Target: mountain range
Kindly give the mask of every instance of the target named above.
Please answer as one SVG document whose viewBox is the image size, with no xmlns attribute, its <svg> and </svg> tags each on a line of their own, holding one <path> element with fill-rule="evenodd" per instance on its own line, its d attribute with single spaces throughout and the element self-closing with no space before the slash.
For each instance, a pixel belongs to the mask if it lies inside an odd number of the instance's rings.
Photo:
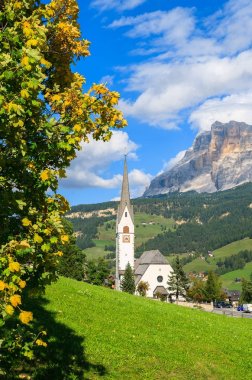
<svg viewBox="0 0 252 380">
<path fill-rule="evenodd" d="M 164 172 L 153 179 L 149 187 L 142 196 L 146 197 L 150 197 L 173 192 L 184 192 L 193 190 L 199 192 L 206 192 L 210 193 L 230 189 L 244 183 L 252 181 L 252 126 L 243 122 L 231 121 L 228 123 L 222 123 L 217 121 L 211 126 L 211 130 L 202 133 L 197 136 L 192 146 L 185 153 L 184 157 L 169 170 Z"/>
</svg>

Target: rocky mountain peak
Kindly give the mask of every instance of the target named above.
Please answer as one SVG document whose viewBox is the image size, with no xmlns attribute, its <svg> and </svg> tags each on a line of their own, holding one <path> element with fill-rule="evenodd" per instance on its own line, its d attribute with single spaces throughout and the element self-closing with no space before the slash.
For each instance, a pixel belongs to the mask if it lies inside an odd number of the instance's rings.
<svg viewBox="0 0 252 380">
<path fill-rule="evenodd" d="M 187 150 L 183 158 L 172 168 L 153 179 L 149 188 L 145 191 L 144 196 L 152 196 L 177 191 L 183 192 L 193 190 L 200 192 L 211 192 L 225 190 L 234 187 L 243 183 L 252 181 L 252 126 L 243 122 L 231 121 L 228 123 L 222 123 L 217 121 L 211 125 L 211 131 L 203 132 L 196 137 L 192 147 Z"/>
</svg>

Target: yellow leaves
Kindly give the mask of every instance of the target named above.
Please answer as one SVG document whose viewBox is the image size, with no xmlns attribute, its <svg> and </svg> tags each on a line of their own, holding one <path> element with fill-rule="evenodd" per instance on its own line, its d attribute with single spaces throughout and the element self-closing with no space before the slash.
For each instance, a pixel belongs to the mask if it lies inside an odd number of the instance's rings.
<svg viewBox="0 0 252 380">
<path fill-rule="evenodd" d="M 69 236 L 67 235 L 63 235 L 62 234 L 61 239 L 62 244 L 64 244 L 68 242 L 69 240 Z"/>
<path fill-rule="evenodd" d="M 94 84 L 91 89 L 92 92 L 92 90 L 94 91 L 98 94 L 104 95 L 105 94 L 109 91 L 108 90 L 105 86 L 105 85 L 102 84 L 98 85 L 99 84 Z"/>
<path fill-rule="evenodd" d="M 110 101 L 112 105 L 116 105 L 118 102 L 118 98 L 116 97 L 111 97 Z"/>
<path fill-rule="evenodd" d="M 26 42 L 26 46 L 29 47 L 36 47 L 38 44 L 38 40 L 37 40 L 33 38 L 31 39 L 30 39 Z"/>
<path fill-rule="evenodd" d="M 48 197 L 47 199 L 47 203 L 49 203 L 49 204 L 54 202 L 54 198 Z"/>
<path fill-rule="evenodd" d="M 26 227 L 32 224 L 32 223 L 29 219 L 25 217 L 25 218 L 22 219 L 22 225 Z"/>
<path fill-rule="evenodd" d="M 80 132 L 81 130 L 82 129 L 80 124 L 75 124 L 73 128 L 74 131 L 76 132 Z"/>
<path fill-rule="evenodd" d="M 28 96 L 30 96 L 28 91 L 26 89 L 22 89 L 20 93 L 22 98 L 26 99 L 30 97 Z"/>
<path fill-rule="evenodd" d="M 42 171 L 40 175 L 41 180 L 44 181 L 48 180 L 50 177 L 50 170 L 48 169 L 46 169 Z"/>
<path fill-rule="evenodd" d="M 20 264 L 17 262 L 13 262 L 15 261 L 9 263 L 9 270 L 12 272 L 19 272 L 20 270 Z"/>
<path fill-rule="evenodd" d="M 16 248 L 19 249 L 23 249 L 30 248 L 30 245 L 27 240 L 24 240 L 19 243 L 18 244 Z"/>
<path fill-rule="evenodd" d="M 61 96 L 57 94 L 56 94 L 54 95 L 53 95 L 51 99 L 53 101 L 51 102 L 56 102 L 61 100 Z"/>
<path fill-rule="evenodd" d="M 24 21 L 23 24 L 23 32 L 26 37 L 29 37 L 33 32 L 31 26 L 31 25 L 28 21 Z"/>
<path fill-rule="evenodd" d="M 49 68 L 53 65 L 51 63 L 43 58 L 41 58 L 40 63 L 46 67 L 47 68 Z"/>
<path fill-rule="evenodd" d="M 54 253 L 55 256 L 59 256 L 59 257 L 63 256 L 63 252 L 62 251 L 58 251 Z"/>
<path fill-rule="evenodd" d="M 48 228 L 47 228 L 43 230 L 44 234 L 48 235 L 47 236 L 51 234 L 51 230 Z"/>
<path fill-rule="evenodd" d="M 13 123 L 13 126 L 16 127 L 21 127 L 21 129 L 24 125 L 24 123 L 21 119 L 19 120 L 15 123 Z"/>
<path fill-rule="evenodd" d="M 5 310 L 7 314 L 11 316 L 12 314 L 13 316 L 14 310 L 13 306 L 12 306 L 8 304 L 7 306 L 6 304 Z"/>
<path fill-rule="evenodd" d="M 10 299 L 11 305 L 14 307 L 16 307 L 21 304 L 21 296 L 17 294 L 15 294 L 11 296 Z"/>
<path fill-rule="evenodd" d="M 47 343 L 40 339 L 38 339 L 34 342 L 39 346 L 42 346 L 47 347 Z"/>
<path fill-rule="evenodd" d="M 0 281 L 0 291 L 2 291 L 6 288 L 6 284 L 1 280 Z"/>
<path fill-rule="evenodd" d="M 18 284 L 21 289 L 25 288 L 26 284 L 26 281 L 22 280 L 20 280 Z"/>
<path fill-rule="evenodd" d="M 20 1 L 16 1 L 13 6 L 14 9 L 17 10 L 22 8 L 22 3 Z"/>
<path fill-rule="evenodd" d="M 36 233 L 35 232 L 33 239 L 34 243 L 38 243 L 39 244 L 43 242 L 43 238 L 39 235 Z"/>
<path fill-rule="evenodd" d="M 30 65 L 29 64 L 29 57 L 28 56 L 24 56 L 21 61 L 21 65 L 24 66 Z"/>
<path fill-rule="evenodd" d="M 63 169 L 59 169 L 58 172 L 60 178 L 65 178 L 66 176 L 66 171 Z"/>
<path fill-rule="evenodd" d="M 11 112 L 18 114 L 16 115 L 21 115 L 24 110 L 23 109 L 21 106 L 11 101 L 11 102 L 5 105 L 5 108 L 8 112 L 13 113 Z"/>
<path fill-rule="evenodd" d="M 28 324 L 29 322 L 33 320 L 33 316 L 32 312 L 24 311 L 22 311 L 19 315 L 19 317 L 20 321 L 24 324 Z"/>
</svg>

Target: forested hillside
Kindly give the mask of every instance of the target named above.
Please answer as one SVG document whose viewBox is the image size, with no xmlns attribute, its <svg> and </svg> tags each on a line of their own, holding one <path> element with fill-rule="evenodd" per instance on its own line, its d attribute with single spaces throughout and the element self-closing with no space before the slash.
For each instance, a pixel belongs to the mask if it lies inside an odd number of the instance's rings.
<svg viewBox="0 0 252 380">
<path fill-rule="evenodd" d="M 209 194 L 199 194 L 195 192 L 183 193 L 175 193 L 155 198 L 139 198 L 132 201 L 136 218 L 140 214 L 149 215 L 149 220 L 145 223 L 147 232 L 153 216 L 158 215 L 170 221 L 166 224 L 159 223 L 157 228 L 146 237 L 142 243 L 136 246 L 136 254 L 138 255 L 145 250 L 154 249 L 159 249 L 163 254 L 168 255 L 175 253 L 195 252 L 203 255 L 227 244 L 248 237 L 252 237 L 252 184 L 247 184 L 230 190 Z M 66 216 L 73 224 L 78 244 L 82 249 L 95 246 L 99 237 L 100 228 L 112 229 L 107 237 L 107 243 L 114 245 L 114 231 L 110 222 L 116 219 L 117 202 L 107 202 L 99 204 L 74 206 Z M 105 226 L 109 222 L 109 226 Z"/>
</svg>

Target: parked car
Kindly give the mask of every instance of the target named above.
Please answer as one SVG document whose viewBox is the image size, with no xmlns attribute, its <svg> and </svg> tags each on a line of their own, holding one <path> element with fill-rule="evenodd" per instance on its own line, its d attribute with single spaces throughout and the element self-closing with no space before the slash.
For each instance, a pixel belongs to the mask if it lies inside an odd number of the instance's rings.
<svg viewBox="0 0 252 380">
<path fill-rule="evenodd" d="M 214 303 L 214 307 L 217 308 L 231 308 L 233 307 L 232 304 L 224 301 L 218 301 Z"/>
<path fill-rule="evenodd" d="M 237 310 L 238 311 L 243 311 L 243 305 L 238 305 Z"/>
<path fill-rule="evenodd" d="M 243 311 L 247 313 L 252 313 L 252 304 L 243 304 Z"/>
</svg>

